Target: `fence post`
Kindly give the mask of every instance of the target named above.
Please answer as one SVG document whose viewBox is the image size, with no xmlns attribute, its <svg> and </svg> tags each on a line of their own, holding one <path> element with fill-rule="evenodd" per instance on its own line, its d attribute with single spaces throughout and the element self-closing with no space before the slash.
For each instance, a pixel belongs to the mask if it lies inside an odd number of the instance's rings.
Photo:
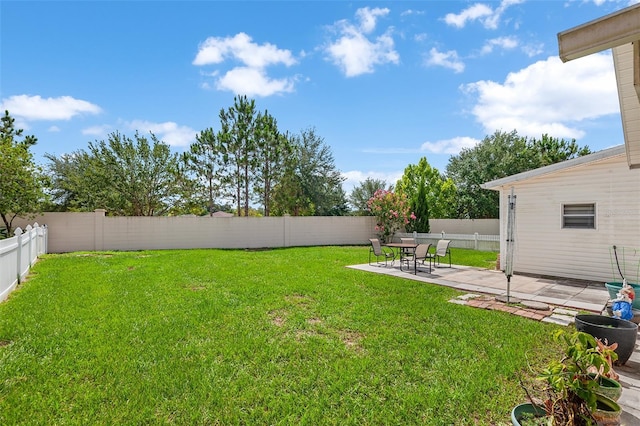
<svg viewBox="0 0 640 426">
<path fill-rule="evenodd" d="M 31 257 L 32 249 L 32 234 L 33 228 L 31 225 L 27 225 L 25 232 L 26 235 L 28 240 L 28 257 L 29 269 L 31 269 L 32 265 L 32 255 Z"/>
<path fill-rule="evenodd" d="M 35 221 L 33 226 L 35 230 L 35 237 L 36 243 L 35 241 L 36 247 L 36 256 L 39 256 L 40 252 L 40 245 L 41 247 L 40 239 L 40 235 L 41 229 L 38 223 L 36 222 Z"/>
<path fill-rule="evenodd" d="M 476 231 L 474 234 L 474 250 L 478 250 L 478 234 Z"/>
<path fill-rule="evenodd" d="M 48 227 L 45 223 L 45 225 L 43 225 L 43 229 L 44 241 L 43 240 L 44 245 L 44 249 L 43 253 L 48 253 Z"/>
<path fill-rule="evenodd" d="M 283 217 L 283 247 L 288 247 L 289 245 L 289 237 L 288 228 L 290 224 L 289 218 L 291 217 L 290 214 L 284 214 Z"/>
<path fill-rule="evenodd" d="M 18 243 L 17 250 L 17 281 L 19 285 L 21 281 L 21 268 L 22 246 L 22 236 L 23 232 L 21 228 L 17 227 L 14 233 L 14 234 L 17 238 L 17 245 Z"/>
<path fill-rule="evenodd" d="M 95 209 L 94 212 L 94 250 L 99 251 L 104 251 L 104 224 L 106 209 Z"/>
<path fill-rule="evenodd" d="M 441 239 L 445 239 L 445 231 L 442 231 L 441 234 Z"/>
</svg>

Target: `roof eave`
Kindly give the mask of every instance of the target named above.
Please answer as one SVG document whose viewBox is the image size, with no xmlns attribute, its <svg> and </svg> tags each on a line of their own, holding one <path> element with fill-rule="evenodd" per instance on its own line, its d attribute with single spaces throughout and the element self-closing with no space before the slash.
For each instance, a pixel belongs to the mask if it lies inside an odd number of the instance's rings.
<svg viewBox="0 0 640 426">
<path fill-rule="evenodd" d="M 640 40 L 640 3 L 626 8 L 614 13 L 586 23 L 562 32 L 558 33 L 559 56 L 563 62 L 575 59 L 615 47 L 624 44 Z"/>
<path fill-rule="evenodd" d="M 522 181 L 556 172 L 578 166 L 592 162 L 603 160 L 614 156 L 626 154 L 625 145 L 620 145 L 583 156 L 531 170 L 491 181 L 481 184 L 481 188 L 491 190 L 499 190 L 504 186 L 517 183 Z"/>
</svg>

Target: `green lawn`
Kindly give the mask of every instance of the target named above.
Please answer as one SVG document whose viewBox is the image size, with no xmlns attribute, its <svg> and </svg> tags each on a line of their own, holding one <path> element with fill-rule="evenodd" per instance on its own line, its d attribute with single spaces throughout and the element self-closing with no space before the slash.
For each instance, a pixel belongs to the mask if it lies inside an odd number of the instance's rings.
<svg viewBox="0 0 640 426">
<path fill-rule="evenodd" d="M 476 425 L 508 424 L 510 408 L 525 399 L 516 378 L 551 355 L 543 350 L 555 327 L 499 312 L 480 310 L 447 302 L 458 293 L 449 288 L 354 270 L 344 266 L 367 262 L 368 247 L 324 247 L 253 251 L 231 250 L 193 250 L 52 254 L 35 264 L 31 278 L 0 305 L 0 425 L 172 424 L 183 425 L 207 424 L 410 425 Z M 470 262 L 475 257 L 490 265 L 496 254 L 454 250 L 453 263 Z"/>
</svg>

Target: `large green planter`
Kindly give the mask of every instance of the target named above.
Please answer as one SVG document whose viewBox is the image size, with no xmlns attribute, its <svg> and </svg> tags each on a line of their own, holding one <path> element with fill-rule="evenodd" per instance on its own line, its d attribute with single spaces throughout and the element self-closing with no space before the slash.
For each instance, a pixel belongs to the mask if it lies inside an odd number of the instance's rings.
<svg viewBox="0 0 640 426">
<path fill-rule="evenodd" d="M 621 384 L 617 381 L 613 379 L 603 376 L 599 376 L 598 381 L 599 387 L 597 391 L 598 394 L 605 396 L 613 400 L 613 401 L 617 401 L 620 397 L 622 392 L 622 388 Z M 595 374 L 590 374 L 590 376 L 595 377 Z"/>
<path fill-rule="evenodd" d="M 512 426 L 521 426 L 520 422 L 525 414 L 532 414 L 544 417 L 546 414 L 545 410 L 540 407 L 534 405 L 530 403 L 522 403 L 513 408 L 511 415 Z"/>
<path fill-rule="evenodd" d="M 618 425 L 620 420 L 621 412 L 621 408 L 617 402 L 605 396 L 597 395 L 597 408 L 595 412 L 591 412 L 593 416 L 597 422 L 598 425 Z"/>
<path fill-rule="evenodd" d="M 638 325 L 630 321 L 601 315 L 589 314 L 580 314 L 575 316 L 575 326 L 577 330 L 591 335 L 596 338 L 606 342 L 610 345 L 617 342 L 619 346 L 615 349 L 618 359 L 615 363 L 617 365 L 624 365 L 634 351 L 638 332 Z"/>
<path fill-rule="evenodd" d="M 597 397 L 597 410 L 591 413 L 596 420 L 598 425 L 614 425 L 619 424 L 621 413 L 621 408 L 617 402 L 605 396 L 599 395 Z M 514 407 L 511 413 L 512 426 L 522 426 L 521 422 L 524 415 L 529 414 L 545 417 L 546 413 L 543 408 L 534 405 L 530 403 L 523 403 Z"/>
</svg>

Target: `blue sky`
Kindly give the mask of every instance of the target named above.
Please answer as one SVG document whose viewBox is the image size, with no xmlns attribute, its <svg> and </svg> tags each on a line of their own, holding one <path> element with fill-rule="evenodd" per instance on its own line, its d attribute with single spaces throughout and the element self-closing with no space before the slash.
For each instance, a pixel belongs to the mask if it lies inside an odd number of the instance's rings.
<svg viewBox="0 0 640 426">
<path fill-rule="evenodd" d="M 130 136 L 151 131 L 179 152 L 185 150 L 198 132 L 209 127 L 219 130 L 219 110 L 232 106 L 236 93 L 255 99 L 258 111 L 266 110 L 277 119 L 280 130 L 296 133 L 313 126 L 332 150 L 337 168 L 346 176 L 345 191 L 369 176 L 395 183 L 406 166 L 424 158 L 443 173 L 450 157 L 498 130 L 517 130 L 521 136 L 539 137 L 544 134 L 577 141 L 595 151 L 624 143 L 611 52 L 607 51 L 563 64 L 558 57 L 557 33 L 631 5 L 638 1 L 516 1 L 101 1 L 4 1 L 0 2 L 0 102 L 2 110 L 8 109 L 19 127 L 39 138 L 34 152 L 39 163 L 44 153 L 57 155 L 87 148 L 89 141 L 102 140 L 115 130 Z"/>
</svg>

